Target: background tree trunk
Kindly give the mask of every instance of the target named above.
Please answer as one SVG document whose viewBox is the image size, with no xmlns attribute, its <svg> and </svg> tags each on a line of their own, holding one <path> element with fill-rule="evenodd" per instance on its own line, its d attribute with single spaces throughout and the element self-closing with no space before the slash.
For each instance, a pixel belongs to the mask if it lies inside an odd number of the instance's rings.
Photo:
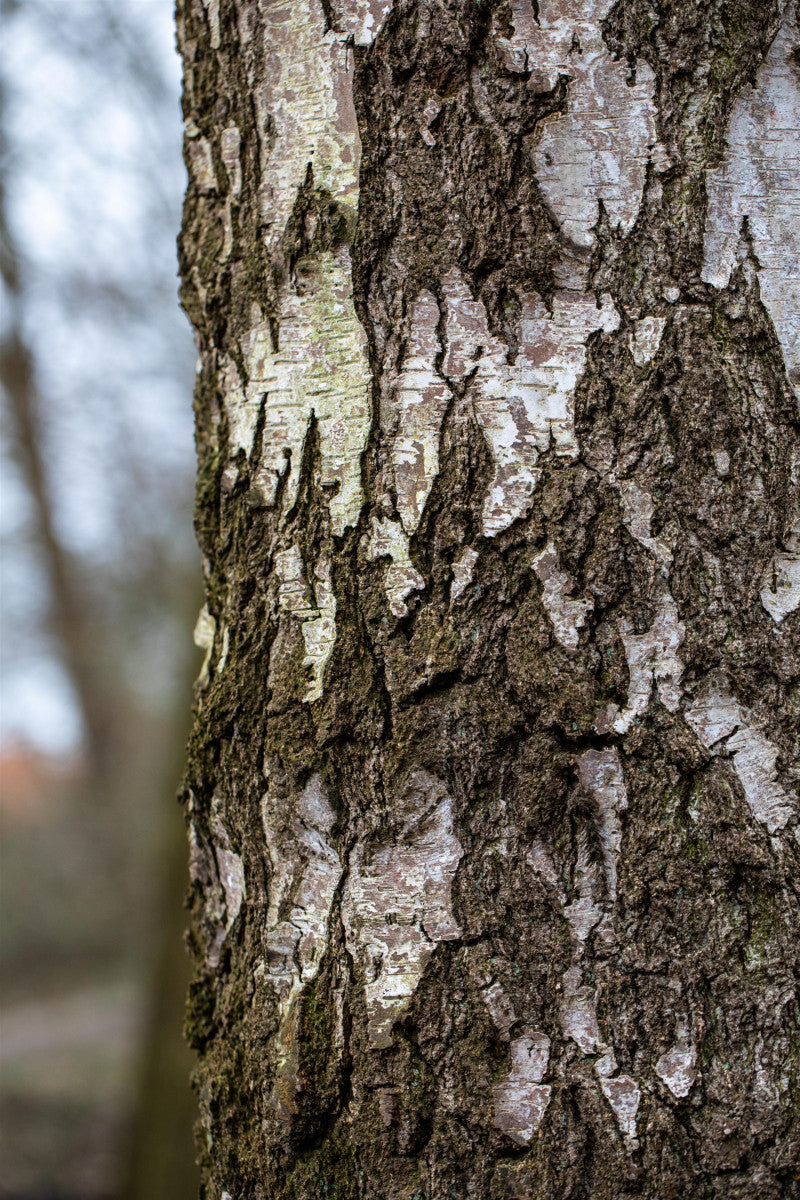
<svg viewBox="0 0 800 1200">
<path fill-rule="evenodd" d="M 198 1068 L 207 1197 L 557 1198 L 778 1197 L 797 1194 L 798 722 L 798 282 L 800 203 L 797 29 L 794 8 L 772 0 L 497 0 L 180 0 L 189 180 L 181 247 L 184 303 L 199 335 L 197 529 L 206 561 L 207 604 L 197 630 L 206 651 L 187 777 L 196 966 L 188 1017 Z"/>
<path fill-rule="evenodd" d="M 110 703 L 110 689 L 99 668 L 96 640 L 86 597 L 82 592 L 79 574 L 57 532 L 42 433 L 42 415 L 32 354 L 24 339 L 20 315 L 20 277 L 16 250 L 6 221 L 4 193 L 0 187 L 0 280 L 3 286 L 6 315 L 0 350 L 0 383 L 6 403 L 8 434 L 30 495 L 37 546 L 51 594 L 50 623 L 75 692 L 85 733 L 90 787 L 98 793 L 109 787 L 119 750 L 114 705 Z"/>
</svg>

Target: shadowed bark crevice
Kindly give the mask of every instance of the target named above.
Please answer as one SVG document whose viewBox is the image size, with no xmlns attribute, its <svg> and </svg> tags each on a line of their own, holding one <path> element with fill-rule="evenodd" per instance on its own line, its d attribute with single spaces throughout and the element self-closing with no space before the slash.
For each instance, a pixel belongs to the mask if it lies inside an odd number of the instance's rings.
<svg viewBox="0 0 800 1200">
<path fill-rule="evenodd" d="M 207 683 L 199 690 L 187 778 L 190 823 L 203 850 L 192 889 L 197 976 L 189 1025 L 199 1045 L 206 1195 L 420 1199 L 745 1197 L 774 1200 L 793 1186 L 795 1092 L 786 1072 L 797 1040 L 797 811 L 797 611 L 775 620 L 760 598 L 797 506 L 798 418 L 779 333 L 761 299 L 762 266 L 747 227 L 727 286 L 703 282 L 708 170 L 721 161 L 730 112 L 766 57 L 780 17 L 777 4 L 736 3 L 537 7 L 449 0 L 340 5 L 277 22 L 278 7 L 238 0 L 227 7 L 252 34 L 213 53 L 197 39 L 198 0 L 180 11 L 184 58 L 197 63 L 184 103 L 207 138 L 237 119 L 242 183 L 226 266 L 208 251 L 231 194 L 190 183 L 182 243 L 184 287 L 204 359 L 197 395 L 200 478 L 198 513 L 215 633 Z M 320 376 L 283 374 L 282 353 L 312 363 L 320 342 L 348 338 L 349 303 L 358 315 L 370 377 L 369 418 L 358 451 L 359 501 L 339 528 L 336 513 L 352 463 L 335 459 L 348 433 L 325 408 Z M 274 69 L 269 139 L 251 115 L 266 63 L 312 54 L 303 39 L 316 21 L 335 70 L 301 95 Z M 352 292 L 317 308 L 313 333 L 304 330 L 302 299 L 352 242 Z M 245 400 L 225 358 L 268 379 L 247 452 L 231 453 Z M 259 469 L 283 437 L 293 458 L 274 495 L 259 494 Z M 317 104 L 331 141 L 290 123 Z M 357 227 L 352 203 L 353 101 L 360 139 Z M 281 325 L 270 349 L 248 350 L 267 316 Z M 263 222 L 281 201 L 285 228 Z"/>
</svg>

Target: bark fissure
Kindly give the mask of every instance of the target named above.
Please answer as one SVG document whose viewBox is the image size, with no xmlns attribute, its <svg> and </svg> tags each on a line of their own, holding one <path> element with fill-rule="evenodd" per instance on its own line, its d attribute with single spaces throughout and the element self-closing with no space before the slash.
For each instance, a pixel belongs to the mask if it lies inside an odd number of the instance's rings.
<svg viewBox="0 0 800 1200">
<path fill-rule="evenodd" d="M 692 2 L 472 0 L 183 0 L 179 7 L 190 177 L 181 247 L 184 303 L 198 331 L 198 531 L 207 567 L 207 611 L 197 630 L 206 650 L 186 784 L 193 850 L 192 941 L 197 963 L 187 1026 L 199 1053 L 206 1196 L 359 1197 L 781 1197 L 797 1185 L 798 927 L 798 418 L 793 341 L 798 312 L 793 229 L 784 226 L 800 184 L 791 156 L 794 6 L 770 0 Z M 769 205 L 781 148 L 785 209 Z"/>
</svg>

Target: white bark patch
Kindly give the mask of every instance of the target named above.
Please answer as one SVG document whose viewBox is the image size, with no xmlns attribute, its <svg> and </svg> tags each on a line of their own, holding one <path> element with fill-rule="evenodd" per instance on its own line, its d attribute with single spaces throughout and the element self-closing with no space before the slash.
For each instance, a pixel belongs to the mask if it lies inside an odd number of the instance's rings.
<svg viewBox="0 0 800 1200">
<path fill-rule="evenodd" d="M 298 547 L 294 545 L 275 554 L 274 565 L 275 574 L 279 581 L 278 596 L 280 608 L 285 611 L 293 613 L 302 613 L 309 608 L 309 594 L 305 576 L 305 569 L 301 553 Z"/>
<path fill-rule="evenodd" d="M 320 776 L 314 775 L 290 808 L 270 791 L 262 799 L 262 818 L 270 865 L 266 941 L 268 971 L 283 1002 L 289 1000 L 301 983 L 307 982 L 316 975 L 327 940 L 327 924 L 335 890 L 342 873 L 340 858 L 329 840 L 336 818 Z"/>
<path fill-rule="evenodd" d="M 550 1039 L 542 1031 L 531 1031 L 511 1041 L 510 1047 L 511 1070 L 492 1090 L 494 1119 L 495 1126 L 519 1145 L 528 1145 L 542 1120 L 551 1096 L 552 1087 L 540 1084 L 549 1066 Z"/>
<path fill-rule="evenodd" d="M 666 323 L 666 318 L 651 316 L 647 316 L 635 322 L 629 338 L 629 348 L 637 366 L 642 367 L 648 364 L 658 351 Z"/>
<path fill-rule="evenodd" d="M 299 549 L 293 546 L 275 555 L 275 573 L 279 580 L 278 601 L 281 609 L 290 613 L 300 621 L 306 650 L 303 665 L 311 669 L 311 681 L 303 698 L 308 703 L 320 698 L 323 690 L 324 672 L 335 642 L 336 630 L 335 618 L 336 606 L 335 596 L 331 585 L 329 559 L 323 554 L 314 568 L 313 595 L 307 581 L 304 565 Z"/>
<path fill-rule="evenodd" d="M 622 764 L 616 747 L 600 750 L 587 750 L 578 759 L 578 771 L 581 788 L 594 802 L 599 839 L 601 844 L 609 898 L 612 905 L 616 899 L 617 885 L 617 864 L 621 847 L 622 829 L 620 814 L 627 809 L 628 803 Z"/>
<path fill-rule="evenodd" d="M 226 912 L 225 925 L 226 933 L 230 930 L 240 911 L 245 894 L 245 881 L 243 864 L 240 856 L 232 850 L 227 832 L 220 822 L 213 822 L 212 832 L 216 840 L 214 848 L 220 882 L 224 891 Z"/>
<path fill-rule="evenodd" d="M 200 135 L 199 129 L 192 123 L 186 127 L 190 179 L 200 191 L 207 192 L 216 190 L 218 185 L 213 163 L 213 157 L 210 144 L 206 138 Z"/>
<path fill-rule="evenodd" d="M 218 967 L 223 943 L 239 913 L 246 893 L 242 860 L 232 849 L 227 831 L 218 817 L 211 822 L 211 833 L 215 841 L 211 846 L 199 833 L 193 821 L 189 828 L 189 878 L 201 889 L 207 930 L 206 961 L 213 970 Z"/>
<path fill-rule="evenodd" d="M 335 616 L 336 610 L 335 596 L 331 584 L 330 561 L 324 557 L 317 562 L 315 569 L 315 582 L 316 610 L 303 621 L 302 629 L 306 653 L 303 662 L 312 670 L 312 682 L 304 697 L 307 702 L 312 702 L 322 697 L 324 672 L 335 642 L 336 632 Z"/>
<path fill-rule="evenodd" d="M 296 1003 L 303 988 L 316 977 L 328 942 L 328 923 L 336 889 L 342 874 L 342 864 L 330 838 L 337 819 L 319 775 L 314 775 L 291 806 L 270 791 L 262 799 L 262 819 L 270 866 L 265 942 L 265 960 L 259 972 L 266 975 L 278 998 L 280 1027 L 278 1035 L 278 1068 L 272 1098 L 273 1105 L 283 1120 L 293 1114 L 297 1072 Z"/>
<path fill-rule="evenodd" d="M 231 359 L 221 363 L 221 381 L 227 404 L 231 460 L 242 450 L 250 457 L 256 424 L 263 404 L 265 417 L 261 463 L 251 465 L 265 505 L 274 505 L 279 478 L 288 473 L 286 499 L 289 506 L 296 498 L 302 448 L 312 413 L 318 421 L 323 485 L 330 490 L 331 527 L 337 536 L 356 520 L 362 504 L 360 460 L 369 430 L 369 372 L 365 334 L 358 321 L 353 303 L 350 253 L 345 245 L 297 265 L 279 313 L 279 345 L 274 345 L 269 323 L 254 309 L 251 328 L 240 346 L 248 374 L 244 385 Z M 268 254 L 277 251 L 306 173 L 311 167 L 315 185 L 327 189 L 333 200 L 354 218 L 357 207 L 360 145 L 352 96 L 352 56 L 347 29 L 327 31 L 321 0 L 275 0 L 262 8 L 268 60 L 262 83 L 254 93 L 259 129 L 274 131 L 274 137 L 262 138 L 260 212 Z M 231 128 L 224 130 L 221 151 L 234 196 L 242 182 L 237 133 Z"/>
<path fill-rule="evenodd" d="M 598 1072 L 601 1089 L 615 1116 L 620 1129 L 630 1148 L 636 1147 L 636 1120 L 642 1092 L 635 1080 L 627 1074 L 622 1074 L 615 1077 L 605 1076 Z"/>
<path fill-rule="evenodd" d="M 544 195 L 568 239 L 581 248 L 590 248 L 602 201 L 612 221 L 629 233 L 639 210 L 648 162 L 652 154 L 663 156 L 655 134 L 654 74 L 646 63 L 638 61 L 633 84 L 626 63 L 613 60 L 602 39 L 602 23 L 614 0 L 540 0 L 536 18 L 529 0 L 512 0 L 513 37 L 497 39 L 508 69 L 519 71 L 533 68 L 538 72 L 537 91 L 552 90 L 562 75 L 569 79 L 567 112 L 548 121 L 534 152 L 536 175 Z"/>
<path fill-rule="evenodd" d="M 775 555 L 763 579 L 760 597 L 763 607 L 777 624 L 800 606 L 800 524 L 795 524 L 788 537 L 786 550 Z"/>
<path fill-rule="evenodd" d="M 386 567 L 384 585 L 391 612 L 398 618 L 405 617 L 409 611 L 405 601 L 412 591 L 424 589 L 424 581 L 410 559 L 408 538 L 400 522 L 372 517 L 372 530 L 367 549 L 370 558 L 375 559 L 385 558 L 389 560 Z"/>
<path fill-rule="evenodd" d="M 391 1046 L 393 1026 L 408 1006 L 437 943 L 458 939 L 461 933 L 452 910 L 451 885 L 463 852 L 453 826 L 453 802 L 442 783 L 422 769 L 412 773 L 393 810 L 406 814 L 406 820 L 396 839 L 369 851 L 359 844 L 354 852 L 343 897 L 342 914 L 348 950 L 364 971 L 369 1047 L 375 1050 Z"/>
<path fill-rule="evenodd" d="M 219 0 L 202 0 L 208 16 L 210 35 L 210 41 L 212 49 L 219 49 L 220 45 L 220 23 Z"/>
<path fill-rule="evenodd" d="M 606 902 L 602 908 L 595 900 L 598 886 L 597 870 L 590 858 L 585 838 L 579 840 L 574 878 L 579 896 L 563 910 L 574 935 L 573 964 L 563 975 L 560 1018 L 564 1036 L 574 1041 L 585 1055 L 600 1054 L 595 1069 L 601 1089 L 614 1114 L 629 1150 L 636 1148 L 636 1121 L 641 1095 L 639 1086 L 631 1076 L 617 1073 L 618 1065 L 612 1049 L 602 1041 L 596 1010 L 596 991 L 585 983 L 580 963 L 588 934 L 602 920 L 608 921 L 617 895 L 617 867 L 622 837 L 621 813 L 627 809 L 628 802 L 622 765 L 617 749 L 587 750 L 577 760 L 579 780 L 584 794 L 592 800 L 606 879 Z M 541 874 L 549 874 L 549 855 L 539 853 L 536 860 Z"/>
<path fill-rule="evenodd" d="M 439 468 L 439 447 L 443 421 L 454 391 L 450 385 L 468 383 L 468 397 L 492 455 L 494 470 L 483 509 L 483 533 L 491 538 L 528 512 L 540 476 L 539 457 L 547 451 L 573 458 L 578 450 L 574 434 L 572 396 L 585 367 L 588 337 L 599 330 L 610 332 L 617 328 L 621 319 L 608 294 L 599 306 L 594 296 L 582 290 L 584 270 L 562 272 L 566 286 L 554 294 L 550 312 L 537 296 L 523 297 L 519 353 L 511 364 L 508 346 L 490 333 L 484 304 L 475 298 L 455 268 L 443 277 L 445 344 L 441 370 L 436 363 L 442 351 L 438 329 L 441 314 L 435 296 L 423 291 L 414 304 L 408 350 L 397 378 L 386 382 L 381 401 L 381 424 L 390 447 L 391 482 L 405 538 L 416 530 Z M 400 558 L 395 558 L 396 580 L 386 579 L 393 613 L 405 615 L 405 596 L 421 583 L 407 565 L 407 541 L 394 534 Z M 571 621 L 573 625 L 579 613 L 573 607 Z"/>
<path fill-rule="evenodd" d="M 649 550 L 664 572 L 670 564 L 673 556 L 672 549 L 663 537 L 657 538 L 652 536 L 651 525 L 654 508 L 654 501 L 652 495 L 633 480 L 625 480 L 618 483 L 623 509 L 623 521 L 633 537 Z"/>
<path fill-rule="evenodd" d="M 216 626 L 215 620 L 209 612 L 207 606 L 203 606 L 198 616 L 193 635 L 194 644 L 200 649 L 205 650 L 205 657 L 196 684 L 203 689 L 207 686 L 209 679 L 209 671 L 214 645 Z"/>
<path fill-rule="evenodd" d="M 481 990 L 484 1003 L 501 1040 L 508 1042 L 510 1038 L 510 1030 L 516 1024 L 517 1018 L 512 1002 L 505 991 L 499 983 L 495 981 Z"/>
<path fill-rule="evenodd" d="M 416 530 L 433 483 L 439 471 L 439 444 L 443 419 L 452 393 L 433 365 L 441 349 L 437 328 L 440 316 L 438 302 L 431 292 L 423 291 L 413 306 L 411 329 L 404 361 L 394 394 L 382 411 L 382 425 L 391 439 L 393 472 L 398 512 L 404 529 L 409 536 Z"/>
<path fill-rule="evenodd" d="M 572 876 L 572 887 L 575 897 L 568 905 L 550 850 L 539 840 L 534 841 L 527 854 L 527 861 L 542 881 L 555 890 L 564 915 L 569 924 L 573 938 L 574 962 L 580 961 L 585 951 L 585 944 L 590 932 L 604 919 L 604 909 L 600 903 L 602 891 L 597 869 L 593 861 L 585 834 L 580 833 L 577 840 L 576 860 Z"/>
<path fill-rule="evenodd" d="M 614 1114 L 620 1129 L 626 1141 L 628 1150 L 634 1150 L 638 1144 L 636 1137 L 636 1120 L 642 1092 L 635 1080 L 628 1074 L 616 1074 L 618 1067 L 614 1053 L 611 1051 L 604 1054 L 595 1064 L 595 1070 L 602 1091 Z"/>
<path fill-rule="evenodd" d="M 649 705 L 654 681 L 659 699 L 670 712 L 677 711 L 682 693 L 680 683 L 684 667 L 677 653 L 685 635 L 685 626 L 681 620 L 674 600 L 664 585 L 658 598 L 653 624 L 645 634 L 635 634 L 632 622 L 626 618 L 620 619 L 619 626 L 629 668 L 629 688 L 627 708 L 620 712 L 612 705 L 598 725 L 598 729 L 604 731 L 609 728 L 620 734 L 627 733 L 636 719 L 644 715 Z"/>
<path fill-rule="evenodd" d="M 479 552 L 468 546 L 452 565 L 452 572 L 453 580 L 451 585 L 450 596 L 452 602 L 459 598 L 468 587 L 472 580 L 475 566 L 479 556 Z"/>
<path fill-rule="evenodd" d="M 564 1034 L 576 1042 L 584 1054 L 608 1050 L 601 1042 L 594 991 L 584 984 L 580 962 L 584 955 L 586 941 L 591 931 L 599 925 L 609 923 L 617 892 L 617 867 L 622 835 L 620 813 L 627 808 L 627 795 L 622 767 L 617 750 L 611 748 L 600 751 L 588 750 L 577 759 L 579 779 L 582 790 L 592 801 L 606 880 L 604 894 L 597 866 L 592 859 L 586 834 L 579 833 L 573 879 L 576 896 L 568 906 L 558 894 L 573 936 L 573 964 L 563 977 L 562 986 L 561 1023 Z M 539 873 L 556 883 L 547 852 L 543 848 L 535 855 Z"/>
<path fill-rule="evenodd" d="M 489 333 L 486 313 L 482 302 L 474 300 L 469 289 L 454 270 L 443 280 L 446 302 L 446 349 L 443 371 L 451 381 L 463 381 L 468 375 L 473 377 L 471 393 L 475 415 L 489 446 L 494 465 L 494 473 L 483 509 L 483 531 L 489 537 L 499 532 L 527 510 L 540 475 L 535 467 L 540 451 L 550 443 L 550 425 L 540 432 L 540 447 L 535 442 L 535 431 L 526 415 L 523 400 L 514 387 L 515 370 L 507 365 L 508 348 Z"/>
<path fill-rule="evenodd" d="M 551 541 L 533 560 L 533 566 L 542 585 L 542 601 L 550 619 L 557 639 L 566 649 L 577 649 L 579 642 L 579 631 L 593 607 L 592 600 L 568 598 L 575 588 L 574 580 L 559 568 L 558 552 Z"/>
<path fill-rule="evenodd" d="M 565 1036 L 574 1040 L 584 1054 L 591 1054 L 601 1045 L 600 1032 L 596 1012 L 594 991 L 589 987 L 584 985 L 581 969 L 574 965 L 565 972 L 562 981 L 563 993 L 561 1009 L 561 1024 Z"/>
<path fill-rule="evenodd" d="M 581 788 L 593 801 L 606 879 L 606 901 L 602 908 L 597 902 L 598 872 L 590 858 L 585 838 L 579 839 L 574 879 L 578 896 L 564 911 L 574 937 L 572 966 L 563 974 L 560 1019 L 564 1036 L 574 1041 L 585 1055 L 599 1054 L 595 1068 L 601 1090 L 614 1113 L 629 1150 L 636 1148 L 636 1119 L 641 1096 L 640 1088 L 631 1076 L 619 1073 L 613 1049 L 603 1042 L 596 1012 L 596 991 L 585 983 L 580 963 L 585 951 L 585 941 L 591 931 L 601 920 L 607 921 L 617 895 L 617 864 L 621 847 L 622 831 L 620 815 L 627 807 L 627 794 L 622 766 L 617 749 L 587 750 L 576 760 Z M 538 873 L 554 886 L 558 883 L 549 853 L 543 845 L 537 843 L 531 861 Z"/>
<path fill-rule="evenodd" d="M 337 25 L 352 36 L 356 45 L 369 46 L 375 40 L 386 17 L 392 9 L 394 0 L 333 0 L 333 9 L 337 16 Z"/>
<path fill-rule="evenodd" d="M 256 424 L 263 403 L 265 410 L 262 453 L 255 477 L 265 505 L 274 505 L 279 479 L 288 473 L 286 502 L 289 507 L 297 496 L 302 449 L 312 414 L 317 418 L 320 445 L 322 486 L 330 489 L 331 530 L 338 536 L 356 520 L 362 504 L 360 461 L 369 427 L 369 375 L 365 335 L 353 308 L 351 264 L 348 248 L 340 246 L 337 250 L 297 264 L 294 284 L 285 297 L 280 319 L 280 349 L 274 347 L 268 321 L 259 321 L 242 342 L 249 380 L 244 390 L 232 363 L 227 364 L 228 382 L 229 453 L 234 457 L 240 449 L 251 455 Z"/>
<path fill-rule="evenodd" d="M 430 126 L 437 117 L 441 111 L 441 105 L 431 97 L 426 104 L 422 114 L 423 121 L 420 127 L 421 136 L 427 145 L 431 146 L 435 145 L 437 140 L 434 134 L 430 130 Z"/>
<path fill-rule="evenodd" d="M 326 188 L 337 202 L 357 208 L 360 147 L 352 95 L 352 56 L 348 51 L 348 32 L 327 31 L 322 0 L 273 0 L 262 8 L 266 57 L 263 83 L 254 92 L 259 129 L 274 128 L 274 142 L 265 138 L 262 145 L 261 179 L 261 215 L 269 247 L 275 246 L 284 232 L 309 163 L 313 169 L 316 186 Z"/>
<path fill-rule="evenodd" d="M 229 651 L 230 637 L 229 625 L 225 625 L 222 630 L 222 641 L 220 653 L 216 668 L 216 674 L 219 678 L 224 670 L 226 665 Z"/>
<path fill-rule="evenodd" d="M 242 174 L 240 156 L 240 132 L 237 126 L 229 126 L 222 131 L 220 139 L 221 156 L 227 173 L 231 193 L 236 197 L 240 193 L 242 184 Z"/>
<path fill-rule="evenodd" d="M 697 1079 L 696 1061 L 697 1055 L 695 1046 L 688 1039 L 688 1023 L 685 1019 L 678 1022 L 676 1043 L 658 1059 L 655 1065 L 655 1072 L 676 1098 L 683 1099 L 688 1095 Z"/>
<path fill-rule="evenodd" d="M 714 451 L 715 468 L 718 474 L 723 477 L 729 473 L 730 469 L 730 454 L 726 451 L 721 449 Z"/>
<path fill-rule="evenodd" d="M 784 828 L 794 813 L 792 801 L 779 782 L 776 774 L 777 749 L 766 737 L 752 712 L 740 704 L 731 694 L 726 678 L 715 672 L 708 680 L 686 713 L 686 718 L 702 745 L 716 755 L 729 757 L 740 781 L 753 816 L 773 834 Z"/>
<path fill-rule="evenodd" d="M 787 4 L 783 22 L 758 72 L 754 86 L 744 89 L 734 106 L 728 132 L 728 147 L 721 166 L 708 172 L 709 206 L 706 227 L 703 278 L 718 288 L 727 287 L 736 259 L 742 221 L 748 217 L 758 263 L 761 295 L 781 344 L 789 378 L 800 396 L 800 79 L 792 55 L 799 36 L 794 3 Z"/>
<path fill-rule="evenodd" d="M 531 844 L 526 856 L 528 862 L 539 877 L 552 887 L 556 887 L 558 883 L 558 876 L 551 852 L 541 840 L 536 839 Z"/>
<path fill-rule="evenodd" d="M 541 454 L 549 450 L 571 457 L 578 453 L 573 428 L 572 394 L 585 366 L 587 336 L 598 330 L 611 331 L 619 326 L 619 316 L 609 296 L 604 296 L 600 308 L 592 294 L 565 289 L 555 293 L 549 313 L 538 297 L 523 297 L 519 352 L 514 363 L 509 363 L 508 347 L 490 333 L 485 308 L 480 300 L 475 300 L 457 271 L 450 271 L 442 282 L 446 305 L 446 341 L 443 374 L 454 383 L 472 377 L 472 399 L 476 418 L 484 433 L 494 461 L 494 473 L 482 515 L 485 536 L 494 536 L 527 512 L 541 473 L 536 465 Z"/>
</svg>

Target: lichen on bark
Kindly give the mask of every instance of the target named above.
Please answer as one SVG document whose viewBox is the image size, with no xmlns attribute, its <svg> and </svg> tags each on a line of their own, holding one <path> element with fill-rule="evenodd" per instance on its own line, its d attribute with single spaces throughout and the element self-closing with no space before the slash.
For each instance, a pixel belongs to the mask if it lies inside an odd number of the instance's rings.
<svg viewBox="0 0 800 1200">
<path fill-rule="evenodd" d="M 538 0 L 179 0 L 189 182 L 181 241 L 182 299 L 197 331 L 198 526 L 208 589 L 197 637 L 205 650 L 184 792 L 192 846 L 190 941 L 197 964 L 186 1025 L 197 1052 L 205 1196 L 561 1200 L 694 1195 L 777 1200 L 798 1187 L 798 726 L 800 722 L 797 521 L 800 466 L 794 354 L 796 158 L 776 155 L 796 137 L 794 7 L 779 0 Z"/>
</svg>

